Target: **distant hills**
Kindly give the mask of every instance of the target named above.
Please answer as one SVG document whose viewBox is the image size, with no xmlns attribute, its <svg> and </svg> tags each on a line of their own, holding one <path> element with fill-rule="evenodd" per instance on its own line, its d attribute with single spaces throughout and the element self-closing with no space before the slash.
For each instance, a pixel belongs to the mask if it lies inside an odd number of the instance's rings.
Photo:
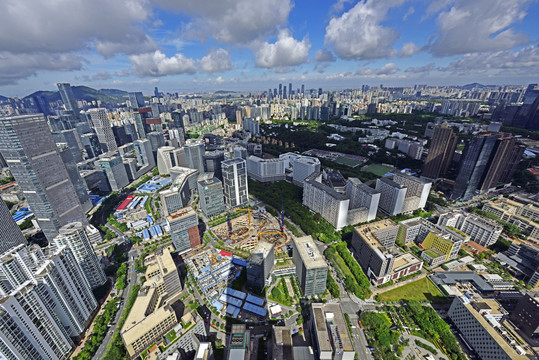
<svg viewBox="0 0 539 360">
<path fill-rule="evenodd" d="M 85 86 L 72 86 L 72 90 L 76 100 L 95 101 L 118 103 L 125 102 L 128 93 L 126 91 L 115 89 L 102 89 L 98 90 Z M 30 98 L 37 95 L 42 96 L 49 102 L 54 102 L 62 99 L 58 91 L 37 91 L 25 97 L 24 99 Z M 1 102 L 4 97 L 0 97 Z"/>
</svg>

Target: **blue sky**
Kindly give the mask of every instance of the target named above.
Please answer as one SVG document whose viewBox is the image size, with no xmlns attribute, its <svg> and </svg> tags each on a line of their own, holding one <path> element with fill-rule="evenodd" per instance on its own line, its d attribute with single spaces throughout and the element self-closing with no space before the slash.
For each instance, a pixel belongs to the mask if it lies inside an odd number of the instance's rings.
<svg viewBox="0 0 539 360">
<path fill-rule="evenodd" d="M 276 87 L 278 83 L 326 89 L 357 88 L 363 84 L 397 86 L 419 84 L 459 85 L 474 82 L 489 84 L 525 84 L 539 81 L 539 27 L 536 22 L 539 14 L 539 2 L 529 0 L 368 0 L 364 1 L 282 0 L 60 0 L 39 2 L 34 0 L 5 0 L 0 19 L 0 94 L 7 96 L 24 96 L 36 90 L 53 90 L 57 81 L 100 88 L 116 88 L 150 93 L 155 85 L 163 91 L 191 92 L 222 89 L 245 91 L 258 91 Z"/>
</svg>

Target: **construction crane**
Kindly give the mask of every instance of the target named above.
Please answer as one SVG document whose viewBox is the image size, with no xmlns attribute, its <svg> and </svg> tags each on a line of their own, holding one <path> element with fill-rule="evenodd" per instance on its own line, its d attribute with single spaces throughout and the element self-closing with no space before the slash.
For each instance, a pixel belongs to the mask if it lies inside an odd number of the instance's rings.
<svg viewBox="0 0 539 360">
<path fill-rule="evenodd" d="M 280 228 L 281 232 L 284 232 L 284 207 L 283 198 L 281 194 L 281 209 L 280 224 Z"/>
<path fill-rule="evenodd" d="M 232 233 L 232 225 L 230 217 L 230 213 L 227 212 L 227 218 L 228 228 L 228 232 L 229 238 L 231 237 Z"/>
<path fill-rule="evenodd" d="M 244 211 L 248 212 L 249 218 L 248 216 L 249 225 L 251 225 L 251 212 L 254 210 L 250 209 L 237 209 L 237 211 Z"/>
</svg>

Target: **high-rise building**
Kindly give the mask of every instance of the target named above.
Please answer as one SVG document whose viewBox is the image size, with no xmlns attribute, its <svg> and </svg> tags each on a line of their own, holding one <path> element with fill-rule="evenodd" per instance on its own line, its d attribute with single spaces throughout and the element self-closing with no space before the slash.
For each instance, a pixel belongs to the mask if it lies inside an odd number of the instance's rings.
<svg viewBox="0 0 539 360">
<path fill-rule="evenodd" d="M 326 284 L 328 267 L 324 258 L 318 249 L 311 236 L 305 236 L 303 237 L 293 239 L 294 244 L 293 253 L 293 259 L 296 266 L 296 275 L 299 281 L 304 294 L 307 297 L 323 294 L 326 290 Z"/>
<path fill-rule="evenodd" d="M 512 336 L 509 338 L 505 329 L 502 325 L 507 313 L 499 303 L 493 299 L 483 299 L 476 296 L 472 300 L 463 295 L 455 297 L 447 313 L 452 322 L 459 330 L 468 344 L 476 351 L 481 359 L 486 360 L 524 360 L 529 359 L 522 347 L 518 346 Z"/>
<path fill-rule="evenodd" d="M 353 342 L 350 336 L 345 318 L 340 304 L 336 303 L 312 303 L 310 311 L 312 327 L 311 331 L 313 340 L 313 344 L 319 359 L 344 360 L 354 359 L 356 353 L 354 349 Z"/>
<path fill-rule="evenodd" d="M 194 169 L 182 168 L 186 170 L 174 178 L 170 188 L 159 193 L 163 210 L 165 216 L 175 213 L 179 210 L 187 206 L 191 197 L 191 193 L 195 191 L 195 189 L 190 187 L 192 182 L 198 180 L 198 171 Z"/>
<path fill-rule="evenodd" d="M 319 173 L 321 170 L 321 165 L 319 159 L 314 157 L 304 156 L 296 157 L 290 161 L 292 169 L 293 181 L 297 186 L 302 186 L 305 179 L 309 176 L 314 173 Z M 279 159 L 280 158 L 284 155 L 280 155 Z M 285 163 L 286 166 L 286 160 Z"/>
<path fill-rule="evenodd" d="M 136 109 L 144 107 L 145 103 L 144 97 L 142 93 L 143 92 L 130 92 L 128 94 L 132 109 Z"/>
<path fill-rule="evenodd" d="M 381 194 L 379 204 L 379 209 L 383 212 L 391 216 L 393 216 L 401 213 L 404 205 L 404 201 L 406 196 L 406 187 L 386 177 L 377 179 L 376 184 L 376 190 Z"/>
<path fill-rule="evenodd" d="M 187 163 L 187 167 L 199 170 L 200 173 L 205 172 L 204 164 L 205 146 L 203 142 L 190 139 L 186 143 L 184 147 L 185 154 L 185 158 Z"/>
<path fill-rule="evenodd" d="M 80 137 L 76 129 L 70 129 L 68 130 L 63 130 L 59 132 L 53 133 L 53 137 L 56 143 L 66 143 L 72 153 L 75 163 L 83 162 L 83 145 L 81 141 Z"/>
<path fill-rule="evenodd" d="M 4 298 L 13 296 L 23 286 L 28 283 L 35 285 L 35 289 L 41 299 L 45 302 L 45 306 L 54 313 L 57 323 L 62 325 L 66 334 L 73 337 L 78 336 L 83 332 L 91 320 L 91 315 L 98 305 L 90 286 L 82 270 L 76 261 L 71 250 L 64 246 L 58 247 L 54 246 L 42 249 L 38 247 L 28 247 L 21 245 L 3 254 L 0 258 L 0 275 L 4 280 L 0 287 L 0 293 Z"/>
<path fill-rule="evenodd" d="M 118 152 L 112 152 L 103 155 L 98 159 L 96 163 L 104 174 L 109 186 L 110 190 L 115 191 L 119 191 L 123 188 L 129 184 L 129 181 L 126 170 L 123 164 L 122 158 L 119 156 Z"/>
<path fill-rule="evenodd" d="M 225 206 L 224 199 L 222 182 L 215 177 L 211 178 L 204 178 L 198 181 L 198 190 L 200 202 L 200 206 L 203 213 L 209 218 L 219 215 L 225 212 Z"/>
<path fill-rule="evenodd" d="M 349 207 L 350 209 L 365 208 L 367 209 L 367 216 L 364 221 L 366 222 L 374 220 L 376 216 L 381 194 L 380 192 L 362 183 L 358 178 L 349 178 L 345 186 L 346 195 L 350 200 Z"/>
<path fill-rule="evenodd" d="M 225 203 L 227 207 L 232 208 L 247 204 L 249 200 L 247 174 L 246 161 L 240 158 L 229 159 L 221 163 L 222 167 L 224 191 Z"/>
<path fill-rule="evenodd" d="M 27 241 L 25 237 L 17 225 L 12 216 L 7 206 L 4 201 L 0 201 L 0 233 L 2 237 L 0 243 L 0 253 L 3 253 L 18 245 L 26 245 Z"/>
<path fill-rule="evenodd" d="M 135 152 L 138 164 L 142 167 L 147 166 L 151 169 L 155 166 L 155 160 L 152 153 L 151 142 L 147 139 L 136 140 L 133 144 L 134 144 Z"/>
<path fill-rule="evenodd" d="M 57 83 L 57 87 L 58 87 L 61 98 L 66 110 L 69 111 L 73 112 L 74 116 L 78 116 L 80 111 L 76 100 L 75 99 L 72 89 L 69 83 Z"/>
<path fill-rule="evenodd" d="M 301 94 L 304 95 L 305 93 L 305 86 L 303 83 L 301 86 Z"/>
<path fill-rule="evenodd" d="M 498 222 L 473 214 L 458 212 L 440 214 L 437 224 L 455 228 L 465 234 L 470 236 L 471 240 L 483 246 L 487 247 L 495 243 L 503 230 L 502 226 L 496 223 Z"/>
<path fill-rule="evenodd" d="M 251 357 L 251 345 L 250 347 L 251 339 L 250 332 L 245 324 L 232 324 L 230 334 L 227 340 L 227 360 L 249 360 Z"/>
<path fill-rule="evenodd" d="M 215 150 L 216 151 L 205 152 L 204 157 L 204 161 L 205 171 L 213 173 L 216 178 L 222 180 L 222 174 L 221 163 L 225 160 L 225 156 L 223 151 Z"/>
<path fill-rule="evenodd" d="M 84 275 L 93 289 L 103 285 L 107 280 L 107 279 L 101 267 L 98 259 L 92 247 L 89 235 L 81 222 L 75 222 L 63 226 L 59 231 L 59 235 L 52 241 L 58 246 L 67 246 L 72 252 Z M 91 232 L 94 237 L 96 232 Z"/>
<path fill-rule="evenodd" d="M 498 133 L 483 132 L 474 134 L 467 147 L 455 182 L 451 196 L 451 200 L 467 200 L 471 199 L 478 189 L 489 166 L 490 160 L 492 155 L 495 151 L 498 140 Z"/>
<path fill-rule="evenodd" d="M 37 114 L 0 118 L 0 150 L 19 186 L 33 211 L 40 226 L 48 240 L 52 240 L 58 233 L 58 229 L 70 222 L 81 221 L 86 224 L 87 220 L 74 188 L 43 115 Z"/>
<path fill-rule="evenodd" d="M 249 156 L 247 159 L 247 168 L 248 176 L 257 181 L 262 182 L 270 182 L 282 180 L 285 180 L 285 163 L 283 159 L 263 159 L 259 157 L 253 156 Z"/>
<path fill-rule="evenodd" d="M 293 87 L 292 89 L 292 83 L 289 83 L 288 92 L 289 90 L 289 97 L 291 98 L 293 94 L 293 89 L 292 91 Z"/>
<path fill-rule="evenodd" d="M 177 148 L 170 146 L 162 146 L 157 151 L 157 165 L 159 172 L 159 174 L 168 175 L 170 174 L 170 168 L 174 166 L 180 166 L 180 164 L 177 164 L 175 160 L 172 155 L 173 151 Z"/>
<path fill-rule="evenodd" d="M 70 180 L 74 188 L 80 203 L 84 212 L 86 213 L 92 208 L 92 204 L 88 194 L 88 188 L 86 183 L 81 176 L 77 165 L 72 157 L 72 153 L 65 143 L 58 146 L 58 151 L 63 162 L 65 166 Z"/>
<path fill-rule="evenodd" d="M 87 110 L 91 119 L 92 125 L 95 130 L 100 143 L 101 148 L 104 153 L 114 151 L 118 149 L 115 139 L 114 134 L 112 130 L 110 122 L 108 118 L 106 110 L 102 108 L 95 108 Z"/>
<path fill-rule="evenodd" d="M 198 227 L 198 218 L 195 211 L 190 207 L 186 207 L 172 214 L 167 217 L 167 222 L 170 229 L 171 239 L 175 249 L 180 254 L 187 252 L 201 244 L 201 242 Z"/>
<path fill-rule="evenodd" d="M 247 273 L 247 286 L 251 288 L 259 291 L 263 290 L 265 286 L 271 284 L 271 271 L 273 267 L 275 259 L 274 254 L 274 245 L 268 242 L 260 241 L 257 245 L 251 252 L 247 260 L 247 265 L 246 269 Z"/>
<path fill-rule="evenodd" d="M 452 128 L 447 125 L 446 123 L 435 127 L 433 136 L 426 161 L 423 168 L 422 176 L 433 179 L 435 179 L 445 174 L 448 170 L 454 154 L 458 139 L 454 133 Z"/>
</svg>

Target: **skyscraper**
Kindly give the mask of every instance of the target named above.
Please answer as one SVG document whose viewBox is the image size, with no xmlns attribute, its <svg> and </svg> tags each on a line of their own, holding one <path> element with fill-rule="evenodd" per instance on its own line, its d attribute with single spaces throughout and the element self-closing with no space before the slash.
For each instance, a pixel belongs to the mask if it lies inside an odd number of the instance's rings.
<svg viewBox="0 0 539 360">
<path fill-rule="evenodd" d="M 317 295 L 322 294 L 326 291 L 326 284 L 328 267 L 324 258 L 318 249 L 311 236 L 305 236 L 303 237 L 293 239 L 294 246 L 293 251 L 293 260 L 296 267 L 296 275 L 305 296 L 310 297 Z"/>
<path fill-rule="evenodd" d="M 289 93 L 289 97 L 292 97 L 293 92 L 292 83 L 289 83 L 288 89 Z"/>
<path fill-rule="evenodd" d="M 274 245 L 264 241 L 260 241 L 257 245 L 251 252 L 247 260 L 247 265 L 246 269 L 247 273 L 247 286 L 259 291 L 263 290 L 271 276 L 271 271 L 273 267 L 275 259 L 274 254 Z"/>
<path fill-rule="evenodd" d="M 58 146 L 58 151 L 63 162 L 66 168 L 67 173 L 76 193 L 83 210 L 86 214 L 92 207 L 92 204 L 89 197 L 88 192 L 88 188 L 86 182 L 82 178 L 79 171 L 78 167 L 73 158 L 70 150 L 67 145 L 63 144 Z"/>
<path fill-rule="evenodd" d="M 109 152 L 117 150 L 117 146 L 112 128 L 105 109 L 101 108 L 94 108 L 89 110 L 88 110 L 91 119 L 92 125 L 95 130 L 101 146 L 103 153 Z"/>
<path fill-rule="evenodd" d="M 167 222 L 170 228 L 171 239 L 175 249 L 180 254 L 187 252 L 201 244 L 198 228 L 198 218 L 195 211 L 190 207 L 186 207 L 172 214 L 167 217 Z"/>
<path fill-rule="evenodd" d="M 42 114 L 0 118 L 0 150 L 19 186 L 33 211 L 40 226 L 48 240 L 52 241 L 62 226 L 74 221 L 80 221 L 86 224 L 87 220 L 65 166 L 59 154 L 47 124 Z"/>
<path fill-rule="evenodd" d="M 235 158 L 221 162 L 222 168 L 225 202 L 226 206 L 231 208 L 240 206 L 248 203 L 249 199 L 248 192 L 247 176 L 246 161 L 240 158 Z"/>
<path fill-rule="evenodd" d="M 428 155 L 423 168 L 422 176 L 433 179 L 435 179 L 447 172 L 457 145 L 457 137 L 447 123 L 440 125 L 435 128 Z"/>
<path fill-rule="evenodd" d="M 100 266 L 99 261 L 93 249 L 85 228 L 81 222 L 74 222 L 64 226 L 59 230 L 59 234 L 53 241 L 58 247 L 65 245 L 71 250 L 74 256 L 89 284 L 94 289 L 104 284 L 108 280 Z"/>
<path fill-rule="evenodd" d="M 69 83 L 57 83 L 57 87 L 58 87 L 61 98 L 66 110 L 73 112 L 74 115 L 78 117 L 80 111 L 76 100 L 75 99 L 72 89 Z"/>
<path fill-rule="evenodd" d="M 184 147 L 187 164 L 188 167 L 194 169 L 198 169 L 201 173 L 205 171 L 204 167 L 204 163 L 205 147 L 204 142 L 194 140 L 190 139 L 186 143 Z"/>
<path fill-rule="evenodd" d="M 279 84 L 278 92 L 279 96 L 282 96 L 283 92 L 282 90 L 283 90 L 282 84 Z"/>
<path fill-rule="evenodd" d="M 467 148 L 457 176 L 451 197 L 452 201 L 460 199 L 467 200 L 472 198 L 474 194 L 481 192 L 485 192 L 493 188 L 501 182 L 509 182 L 523 153 L 524 148 L 517 143 L 513 135 L 505 133 L 480 132 L 473 135 Z"/>
<path fill-rule="evenodd" d="M 27 243 L 25 236 L 22 233 L 13 218 L 7 206 L 4 201 L 0 201 L 0 232 L 1 236 L 0 247 L 0 253 L 3 253 L 18 245 L 22 244 L 26 245 Z"/>
<path fill-rule="evenodd" d="M 203 213 L 209 218 L 219 215 L 225 212 L 224 198 L 223 191 L 223 187 L 221 182 L 218 178 L 214 177 L 212 178 L 204 178 L 198 182 L 197 186 L 200 200 L 200 206 Z"/>
<path fill-rule="evenodd" d="M 96 163 L 100 168 L 109 184 L 110 190 L 114 191 L 118 191 L 129 184 L 129 181 L 127 173 L 121 157 L 119 156 L 118 152 L 112 152 L 114 153 L 109 153 L 102 156 L 99 159 Z"/>
<path fill-rule="evenodd" d="M 303 96 L 305 92 L 305 86 L 303 83 L 301 86 L 301 92 Z"/>
<path fill-rule="evenodd" d="M 128 94 L 132 109 L 137 109 L 143 107 L 145 104 L 144 96 L 143 96 L 142 92 L 130 92 Z"/>
</svg>

